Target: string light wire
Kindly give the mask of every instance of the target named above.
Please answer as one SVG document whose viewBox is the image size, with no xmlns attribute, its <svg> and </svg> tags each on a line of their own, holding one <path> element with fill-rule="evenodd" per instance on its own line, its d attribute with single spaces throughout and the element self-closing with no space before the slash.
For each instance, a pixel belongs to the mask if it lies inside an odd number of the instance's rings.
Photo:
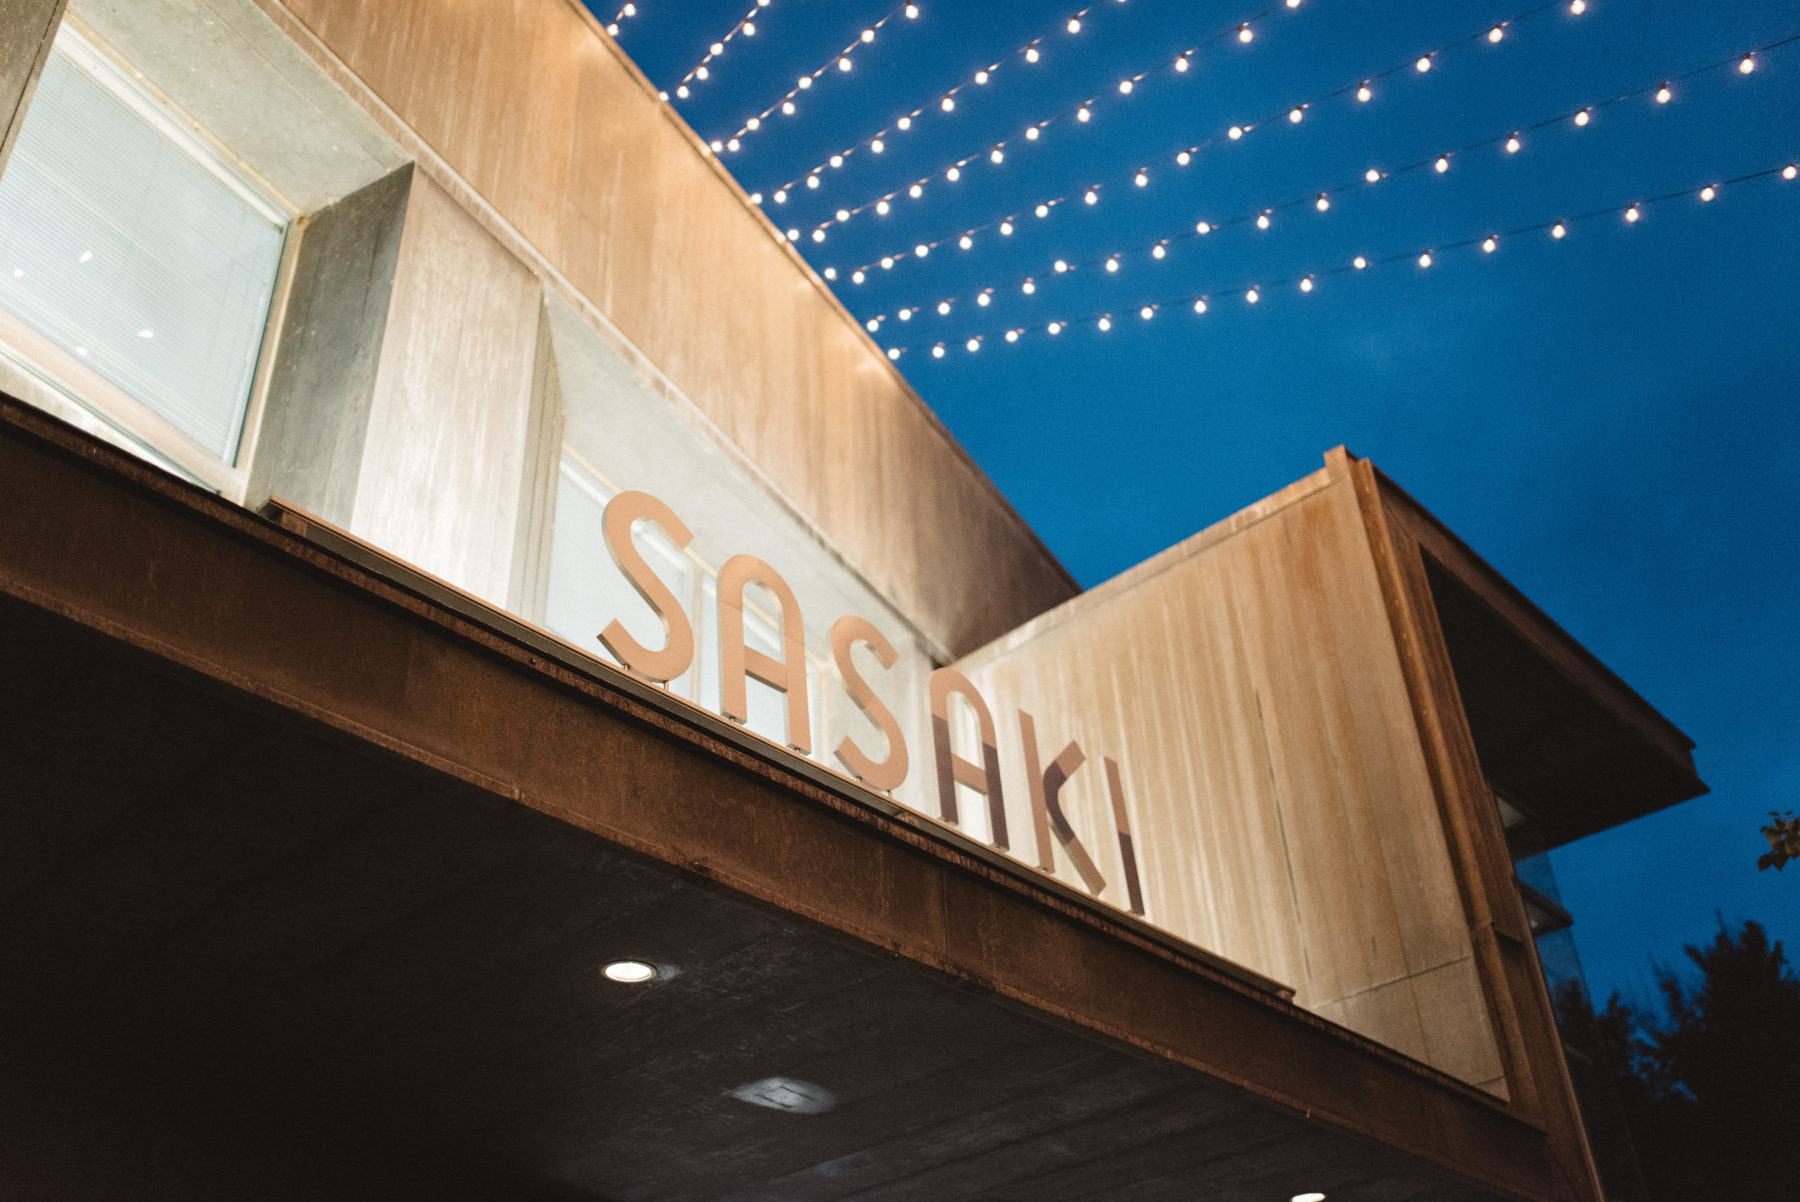
<svg viewBox="0 0 1800 1202">
<path fill-rule="evenodd" d="M 1790 162 L 1696 187 L 1691 187 L 1495 232 L 1488 232 L 1419 250 L 1412 250 L 1376 257 L 1357 256 L 1353 261 L 1270 281 L 1261 280 L 1236 288 L 1215 289 L 1147 303 L 1138 309 L 1139 314 L 1183 307 L 1189 308 L 1197 315 L 1207 314 L 1221 298 L 1239 297 L 1253 306 L 1274 288 L 1294 288 L 1311 294 L 1323 280 L 1410 261 L 1422 270 L 1435 267 L 1446 252 L 1479 247 L 1485 255 L 1494 253 L 1502 243 L 1530 234 L 1545 234 L 1561 242 L 1575 225 L 1618 214 L 1629 225 L 1642 224 L 1626 215 L 1636 211 L 1639 215 L 1652 206 L 1687 198 L 1707 204 L 1738 184 L 1777 177 L 1786 182 L 1800 178 L 1800 165 Z M 1092 326 L 1104 332 L 1116 323 L 1116 312 L 1109 310 L 1073 317 L 1060 317 L 1042 324 L 1041 331 L 1052 338 L 1073 327 Z M 1000 341 L 1016 343 L 1040 327 L 1015 326 L 1001 332 Z M 885 351 L 890 359 L 897 359 L 914 348 L 894 345 Z M 947 343 L 933 343 L 933 357 L 944 357 L 936 352 Z M 990 335 L 971 335 L 971 340 L 986 340 Z"/>
</svg>

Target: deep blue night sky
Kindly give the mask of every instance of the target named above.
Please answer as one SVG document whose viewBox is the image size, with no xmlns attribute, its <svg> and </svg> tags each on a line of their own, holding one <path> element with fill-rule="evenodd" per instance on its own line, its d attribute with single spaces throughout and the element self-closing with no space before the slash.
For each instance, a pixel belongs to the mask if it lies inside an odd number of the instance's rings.
<svg viewBox="0 0 1800 1202">
<path fill-rule="evenodd" d="M 917 389 L 1084 586 L 1096 584 L 1314 469 L 1337 443 L 1375 462 L 1693 738 L 1710 795 L 1559 851 L 1556 866 L 1592 988 L 1651 998 L 1651 960 L 1671 965 L 1725 921 L 1759 918 L 1800 954 L 1800 875 L 1755 871 L 1765 811 L 1800 807 L 1800 509 L 1792 471 L 1800 461 L 1800 184 L 1775 175 L 1695 196 L 1702 185 L 1800 161 L 1800 41 L 1767 51 L 1742 75 L 1737 55 L 1800 34 L 1800 6 L 1788 0 L 1593 0 L 1579 17 L 1560 2 L 1511 25 L 1498 45 L 1479 38 L 1375 82 L 1371 101 L 1357 102 L 1353 84 L 1534 9 L 1532 0 L 1226 3 L 1221 0 L 1096 0 L 1078 36 L 1062 28 L 1079 2 L 922 0 L 919 20 L 894 19 L 866 46 L 723 158 L 748 191 L 767 193 L 922 105 L 916 124 L 766 211 L 801 231 L 930 173 L 926 191 L 800 244 L 859 320 L 926 305 L 909 323 L 889 317 L 876 336 Z M 773 0 L 677 107 L 702 137 L 724 139 L 890 10 L 884 0 Z M 750 7 L 750 0 L 640 0 L 618 37 L 654 82 L 670 89 Z M 1430 167 L 1336 192 L 1320 214 L 1315 194 L 1655 85 L 1724 59 L 1730 64 L 1676 83 L 1666 106 L 1645 94 L 1525 133 L 1518 154 L 1490 144 Z M 1419 252 L 1680 191 L 1628 225 L 1617 212 L 1504 238 L 1491 256 L 1475 245 L 1440 250 L 1425 270 Z M 849 269 L 939 238 L 944 245 L 852 286 Z M 1193 238 L 1197 219 L 1225 222 L 1288 202 L 1265 233 L 1247 221 Z M 1020 213 L 1010 239 L 988 230 L 964 253 L 957 234 Z M 1091 266 L 1056 278 L 1053 260 L 1085 263 L 1127 250 L 1116 275 Z M 1280 113 L 1351 84 L 1292 124 Z M 1403 260 L 1332 275 L 1356 255 Z M 1042 222 L 1029 214 L 1036 202 L 1073 193 Z M 1253 17 L 1254 40 L 1212 39 Z M 1188 73 L 1173 71 L 1178 53 L 1206 41 Z M 1041 35 L 1041 61 L 1029 66 L 1015 51 Z M 1055 116 L 1037 143 L 1021 139 L 1025 125 Z M 1174 152 L 1215 139 L 1184 169 Z M 1224 130 L 1275 116 L 1234 143 Z M 943 168 L 978 153 L 955 184 Z M 623 2 L 588 0 L 606 22 Z M 1002 64 L 985 87 L 969 81 L 994 61 Z M 949 115 L 937 98 L 966 83 Z M 1174 237 L 1160 263 L 1144 247 Z M 1091 122 L 1068 116 L 1092 97 Z M 998 167 L 986 149 L 1011 139 Z M 1321 272 L 1311 294 L 1291 281 Z M 1146 324 L 1139 307 L 1169 301 Z M 1147 71 L 1128 97 L 1117 84 Z"/>
</svg>

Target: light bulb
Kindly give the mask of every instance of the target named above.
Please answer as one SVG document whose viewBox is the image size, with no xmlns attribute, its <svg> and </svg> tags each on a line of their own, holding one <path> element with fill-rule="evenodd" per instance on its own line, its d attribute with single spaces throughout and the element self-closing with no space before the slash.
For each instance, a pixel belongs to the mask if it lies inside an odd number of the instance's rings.
<svg viewBox="0 0 1800 1202">
<path fill-rule="evenodd" d="M 875 37 L 875 33 L 873 29 L 865 29 L 860 36 L 862 43 L 871 43 Z"/>
<path fill-rule="evenodd" d="M 1035 64 L 1039 61 L 1040 57 L 1039 51 L 1035 47 L 1028 47 L 1025 53 L 1026 62 Z"/>
<path fill-rule="evenodd" d="M 1488 35 L 1488 40 L 1492 43 L 1499 43 L 1505 37 L 1503 27 L 1497 25 L 1492 29 Z"/>
<path fill-rule="evenodd" d="M 1191 161 L 1191 152 L 1184 150 L 1175 157 L 1179 166 L 1187 166 Z"/>
<path fill-rule="evenodd" d="M 1184 55 L 1176 59 L 1174 65 L 1175 69 L 1179 72 L 1186 72 L 1189 68 L 1189 59 Z"/>
<path fill-rule="evenodd" d="M 980 341 L 976 338 L 970 338 L 966 344 L 967 350 L 972 353 L 978 351 L 980 347 Z"/>
<path fill-rule="evenodd" d="M 988 292 L 979 293 L 976 299 L 979 306 L 986 307 L 991 304 L 991 297 Z"/>
<path fill-rule="evenodd" d="M 623 16 L 627 17 L 636 16 L 636 11 L 635 4 L 628 3 L 623 6 L 621 11 Z"/>
<path fill-rule="evenodd" d="M 1088 107 L 1085 105 L 1078 109 L 1076 116 L 1078 121 L 1085 122 L 1089 121 L 1091 117 L 1091 113 Z"/>
<path fill-rule="evenodd" d="M 1260 298 L 1259 290 L 1255 288 L 1251 288 L 1246 293 L 1245 298 L 1248 303 L 1255 304 L 1259 302 Z"/>
<path fill-rule="evenodd" d="M 946 172 L 946 179 L 950 182 L 957 182 L 960 178 L 960 168 L 953 165 Z"/>
<path fill-rule="evenodd" d="M 890 270 L 894 266 L 895 260 L 892 256 L 885 256 L 880 260 L 880 265 L 883 270 Z"/>
<path fill-rule="evenodd" d="M 1288 116 L 1291 123 L 1299 124 L 1303 119 L 1304 115 L 1302 108 L 1296 107 L 1291 110 Z"/>
<path fill-rule="evenodd" d="M 1154 259 L 1161 260 L 1166 257 L 1166 246 L 1159 244 L 1152 248 L 1152 255 Z"/>
<path fill-rule="evenodd" d="M 1067 24 L 1067 29 L 1069 33 L 1076 34 L 1080 32 L 1081 26 L 1081 21 L 1077 18 L 1071 18 Z"/>
<path fill-rule="evenodd" d="M 945 349 L 941 344 L 933 347 L 932 352 L 934 358 L 943 358 L 945 354 Z"/>
<path fill-rule="evenodd" d="M 903 132 L 910 130 L 912 124 L 912 120 L 911 116 L 903 116 L 896 122 L 896 127 Z"/>
<path fill-rule="evenodd" d="M 815 174 L 807 176 L 806 185 L 809 189 L 817 189 L 820 185 L 820 177 Z"/>
<path fill-rule="evenodd" d="M 1740 61 L 1738 69 L 1743 74 L 1751 74 L 1756 68 L 1756 64 L 1752 55 L 1746 53 Z"/>
<path fill-rule="evenodd" d="M 1418 72 L 1423 73 L 1430 71 L 1432 66 L 1432 58 L 1428 55 L 1419 58 L 1415 64 Z"/>
<path fill-rule="evenodd" d="M 752 116 L 745 123 L 745 128 L 752 132 L 759 130 L 761 122 L 760 118 Z"/>
<path fill-rule="evenodd" d="M 1497 239 L 1491 236 L 1483 240 L 1482 248 L 1485 253 L 1493 253 L 1497 247 Z"/>
<path fill-rule="evenodd" d="M 1571 0 L 1570 11 L 1575 15 L 1580 15 L 1586 11 L 1586 0 Z"/>
<path fill-rule="evenodd" d="M 1090 190 L 1085 193 L 1084 198 L 1085 203 L 1091 206 L 1097 204 L 1098 196 L 1095 190 Z"/>
<path fill-rule="evenodd" d="M 955 107 L 955 99 L 950 96 L 946 96 L 941 99 L 940 106 L 942 111 L 947 113 L 953 111 Z"/>
<path fill-rule="evenodd" d="M 887 355 L 890 360 L 897 360 L 900 356 L 900 348 L 891 348 L 887 351 Z"/>
<path fill-rule="evenodd" d="M 1368 266 L 1368 262 L 1365 257 L 1358 255 L 1353 260 L 1353 266 L 1358 270 L 1364 269 Z"/>
<path fill-rule="evenodd" d="M 1054 270 L 1058 273 L 1063 273 L 1067 272 L 1069 268 L 1066 260 L 1059 259 L 1054 262 Z"/>
<path fill-rule="evenodd" d="M 1196 226 L 1196 232 L 1201 235 L 1205 235 L 1210 233 L 1213 227 L 1208 221 L 1200 221 Z"/>
<path fill-rule="evenodd" d="M 1193 309 L 1196 314 L 1204 314 L 1207 310 L 1207 305 L 1204 299 L 1194 301 Z"/>
<path fill-rule="evenodd" d="M 1358 100 L 1365 103 L 1371 100 L 1373 95 L 1372 90 L 1366 82 L 1358 88 L 1357 95 Z"/>
<path fill-rule="evenodd" d="M 1239 43 L 1248 44 L 1253 40 L 1254 36 L 1253 31 L 1247 23 L 1239 27 L 1238 36 Z"/>
<path fill-rule="evenodd" d="M 1316 209 L 1320 212 L 1325 212 L 1329 210 L 1330 206 L 1330 202 L 1328 196 L 1324 193 L 1320 193 L 1315 203 Z"/>
<path fill-rule="evenodd" d="M 927 244 L 917 244 L 914 252 L 917 257 L 921 258 L 926 257 L 929 253 L 931 247 Z"/>
<path fill-rule="evenodd" d="M 1006 331 L 1005 338 L 1008 343 L 1016 343 L 1019 337 L 1019 331 L 1015 329 Z"/>
<path fill-rule="evenodd" d="M 891 203 L 886 199 L 879 200 L 875 206 L 877 214 L 885 217 L 891 210 Z"/>
<path fill-rule="evenodd" d="M 1672 92 L 1668 84 L 1663 84 L 1654 96 L 1658 104 L 1668 104 L 1672 98 Z"/>
<path fill-rule="evenodd" d="M 1315 284 L 1311 276 L 1301 279 L 1299 286 L 1301 291 L 1309 293 L 1313 290 Z"/>
<path fill-rule="evenodd" d="M 990 161 L 996 165 L 1001 164 L 1004 160 L 1004 152 L 997 148 L 990 152 Z"/>
<path fill-rule="evenodd" d="M 1134 176 L 1134 182 L 1136 186 L 1141 187 L 1147 186 L 1149 180 L 1146 172 L 1141 170 Z"/>
<path fill-rule="evenodd" d="M 1567 234 L 1566 226 L 1561 222 L 1557 222 L 1552 228 L 1550 232 L 1552 237 L 1556 239 L 1561 239 Z"/>
<path fill-rule="evenodd" d="M 749 201 L 754 205 L 760 206 L 763 202 L 763 198 L 762 193 L 758 192 L 750 194 Z"/>
<path fill-rule="evenodd" d="M 756 27 L 754 22 L 746 21 L 743 25 L 741 31 L 746 37 L 754 37 L 756 33 Z"/>
<path fill-rule="evenodd" d="M 1140 315 L 1141 319 L 1147 321 L 1153 318 L 1155 310 L 1150 306 L 1146 306 L 1140 309 Z"/>
<path fill-rule="evenodd" d="M 1266 230 L 1270 228 L 1271 222 L 1269 215 L 1265 213 L 1257 215 L 1256 224 L 1259 230 Z"/>
<path fill-rule="evenodd" d="M 984 85 L 988 82 L 989 74 L 985 69 L 975 73 L 974 80 L 977 85 Z"/>
<path fill-rule="evenodd" d="M 677 86 L 676 93 L 679 98 L 685 99 L 689 97 L 690 92 L 686 84 Z"/>
<path fill-rule="evenodd" d="M 1118 86 L 1118 89 L 1121 94 L 1130 94 L 1134 85 L 1132 80 L 1127 79 L 1121 81 Z"/>
<path fill-rule="evenodd" d="M 714 56 L 720 55 L 724 52 L 725 46 L 720 42 L 713 42 L 710 47 L 710 54 Z"/>
<path fill-rule="evenodd" d="M 706 66 L 702 65 L 695 68 L 694 73 L 695 78 L 703 81 L 709 78 L 709 70 Z"/>
<path fill-rule="evenodd" d="M 788 195 L 785 189 L 775 191 L 773 198 L 777 204 L 783 204 L 787 202 Z"/>
<path fill-rule="evenodd" d="M 922 196 L 923 188 L 920 183 L 915 183 L 908 188 L 909 196 L 914 199 L 918 199 Z"/>
<path fill-rule="evenodd" d="M 1371 167 L 1365 173 L 1365 181 L 1371 184 L 1378 182 L 1381 178 L 1381 173 L 1378 169 Z"/>
<path fill-rule="evenodd" d="M 1228 136 L 1233 140 L 1238 140 L 1244 135 L 1244 128 L 1234 125 L 1228 131 Z"/>
<path fill-rule="evenodd" d="M 947 301 L 938 303 L 937 312 L 940 316 L 947 316 L 951 310 L 951 304 Z"/>
<path fill-rule="evenodd" d="M 1632 205 L 1624 212 L 1624 219 L 1630 223 L 1636 223 L 1640 218 L 1641 214 L 1638 206 Z"/>
<path fill-rule="evenodd" d="M 1034 211 L 1035 215 L 1040 219 L 1045 218 L 1049 215 L 1049 206 L 1045 204 L 1038 204 Z"/>
<path fill-rule="evenodd" d="M 898 318 L 902 321 L 910 321 L 913 314 L 912 309 L 900 309 L 897 314 Z"/>
<path fill-rule="evenodd" d="M 844 162 L 843 156 L 838 154 L 833 154 L 828 161 L 829 166 L 835 169 L 841 168 Z"/>
<path fill-rule="evenodd" d="M 1061 323 L 1055 322 L 1051 322 L 1047 327 L 1047 331 L 1050 335 L 1055 336 L 1061 332 Z"/>
<path fill-rule="evenodd" d="M 866 273 L 861 270 L 857 270 L 851 276 L 853 284 L 860 285 L 864 283 L 866 279 Z"/>
<path fill-rule="evenodd" d="M 1002 236 L 1009 236 L 1013 233 L 1014 227 L 1011 221 L 1007 220 L 1002 222 L 999 227 L 999 231 Z"/>
<path fill-rule="evenodd" d="M 969 235 L 965 234 L 959 240 L 959 248 L 966 251 L 972 248 L 973 240 Z"/>
<path fill-rule="evenodd" d="M 1040 136 L 1040 129 L 1036 126 L 1030 126 L 1025 132 L 1025 137 L 1029 140 L 1037 140 Z"/>
<path fill-rule="evenodd" d="M 809 75 L 799 77 L 797 81 L 797 87 L 801 90 L 809 89 L 813 84 L 813 77 Z"/>
<path fill-rule="evenodd" d="M 870 151 L 875 154 L 882 154 L 885 150 L 885 144 L 882 139 L 876 138 L 870 142 Z"/>
<path fill-rule="evenodd" d="M 1418 259 L 1418 265 L 1422 268 L 1429 268 L 1432 264 L 1432 256 L 1428 251 L 1420 255 Z"/>
<path fill-rule="evenodd" d="M 1110 330 L 1113 325 L 1109 316 L 1103 316 L 1098 320 L 1097 325 L 1100 331 L 1105 332 Z"/>
<path fill-rule="evenodd" d="M 784 115 L 793 116 L 796 110 L 795 104 L 791 100 L 782 102 L 781 109 Z"/>
<path fill-rule="evenodd" d="M 821 243 L 826 240 L 826 232 L 822 229 L 815 229 L 812 233 L 812 238 L 815 243 Z"/>
<path fill-rule="evenodd" d="M 827 281 L 835 281 L 838 277 L 837 268 L 828 266 L 824 270 L 822 274 Z"/>
<path fill-rule="evenodd" d="M 841 209 L 836 212 L 836 220 L 841 223 L 848 221 L 852 215 L 849 210 Z"/>
<path fill-rule="evenodd" d="M 1709 202 L 1714 199 L 1717 193 L 1715 188 L 1709 185 L 1703 188 L 1698 195 L 1703 202 Z"/>
<path fill-rule="evenodd" d="M 1579 127 L 1584 127 L 1590 123 L 1591 117 L 1589 110 L 1584 109 L 1576 114 L 1574 118 L 1574 123 Z"/>
<path fill-rule="evenodd" d="M 866 329 L 871 333 L 879 331 L 880 325 L 879 319 L 870 319 L 866 324 Z"/>
<path fill-rule="evenodd" d="M 1033 280 L 1028 279 L 1022 285 L 1022 290 L 1024 294 L 1030 295 L 1035 293 L 1036 287 Z"/>
<path fill-rule="evenodd" d="M 905 16 L 909 19 L 915 19 L 919 16 L 920 10 L 918 5 L 909 3 L 905 9 Z"/>
<path fill-rule="evenodd" d="M 1523 145 L 1516 134 L 1509 138 L 1505 144 L 1506 151 L 1510 154 L 1517 154 Z"/>
<path fill-rule="evenodd" d="M 797 242 L 800 235 L 799 229 L 789 229 L 786 234 L 787 240 L 791 242 Z"/>
<path fill-rule="evenodd" d="M 716 153 L 723 150 L 723 145 L 719 140 L 715 140 L 710 143 L 712 150 Z"/>
<path fill-rule="evenodd" d="M 848 72 L 852 70 L 852 61 L 848 56 L 841 57 L 837 62 L 838 69 L 842 72 Z"/>
<path fill-rule="evenodd" d="M 1787 165 L 1782 172 L 1782 179 L 1790 181 L 1796 179 L 1796 175 L 1800 175 L 1800 168 L 1795 165 Z"/>
<path fill-rule="evenodd" d="M 1448 171 L 1450 165 L 1448 156 L 1440 156 L 1436 161 L 1434 165 L 1436 171 L 1441 174 Z"/>
<path fill-rule="evenodd" d="M 1106 261 L 1105 268 L 1108 273 L 1116 273 L 1119 269 L 1119 263 L 1117 258 L 1110 258 Z"/>
</svg>

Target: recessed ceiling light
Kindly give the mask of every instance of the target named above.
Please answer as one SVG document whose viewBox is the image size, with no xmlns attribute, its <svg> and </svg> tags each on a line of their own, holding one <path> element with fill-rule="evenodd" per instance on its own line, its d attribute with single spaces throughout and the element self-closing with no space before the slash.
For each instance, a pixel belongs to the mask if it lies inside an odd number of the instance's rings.
<svg viewBox="0 0 1800 1202">
<path fill-rule="evenodd" d="M 657 978 L 658 972 L 654 966 L 644 962 L 633 960 L 620 960 L 606 964 L 602 972 L 608 979 L 622 983 L 644 983 Z"/>
<path fill-rule="evenodd" d="M 1308 1192 L 1295 1195 L 1290 1199 L 1290 1202 L 1325 1202 L 1326 1198 L 1326 1194 L 1319 1192 Z"/>
</svg>

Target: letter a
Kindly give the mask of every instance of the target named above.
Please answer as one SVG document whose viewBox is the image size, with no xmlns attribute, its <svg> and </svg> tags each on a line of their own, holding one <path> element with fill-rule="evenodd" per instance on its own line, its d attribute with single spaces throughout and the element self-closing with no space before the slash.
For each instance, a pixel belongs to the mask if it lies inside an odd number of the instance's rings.
<svg viewBox="0 0 1800 1202">
<path fill-rule="evenodd" d="M 929 702 L 932 721 L 941 812 L 944 821 L 958 825 L 958 806 L 954 785 L 960 783 L 982 792 L 987 800 L 993 846 L 1004 850 L 1009 848 L 995 731 L 990 711 L 973 684 L 959 672 L 947 667 L 934 671 L 929 682 Z M 952 693 L 960 694 L 970 703 L 978 718 L 982 748 L 982 764 L 977 764 L 953 752 L 947 702 Z"/>
<path fill-rule="evenodd" d="M 797 600 L 786 582 L 768 565 L 754 556 L 739 554 L 726 561 L 718 578 L 721 690 L 721 708 L 726 717 L 740 723 L 748 722 L 747 676 L 753 676 L 787 694 L 787 745 L 804 755 L 811 751 L 803 621 Z M 784 653 L 779 660 L 746 646 L 743 634 L 743 595 L 746 586 L 753 580 L 775 595 L 781 611 Z"/>
</svg>

